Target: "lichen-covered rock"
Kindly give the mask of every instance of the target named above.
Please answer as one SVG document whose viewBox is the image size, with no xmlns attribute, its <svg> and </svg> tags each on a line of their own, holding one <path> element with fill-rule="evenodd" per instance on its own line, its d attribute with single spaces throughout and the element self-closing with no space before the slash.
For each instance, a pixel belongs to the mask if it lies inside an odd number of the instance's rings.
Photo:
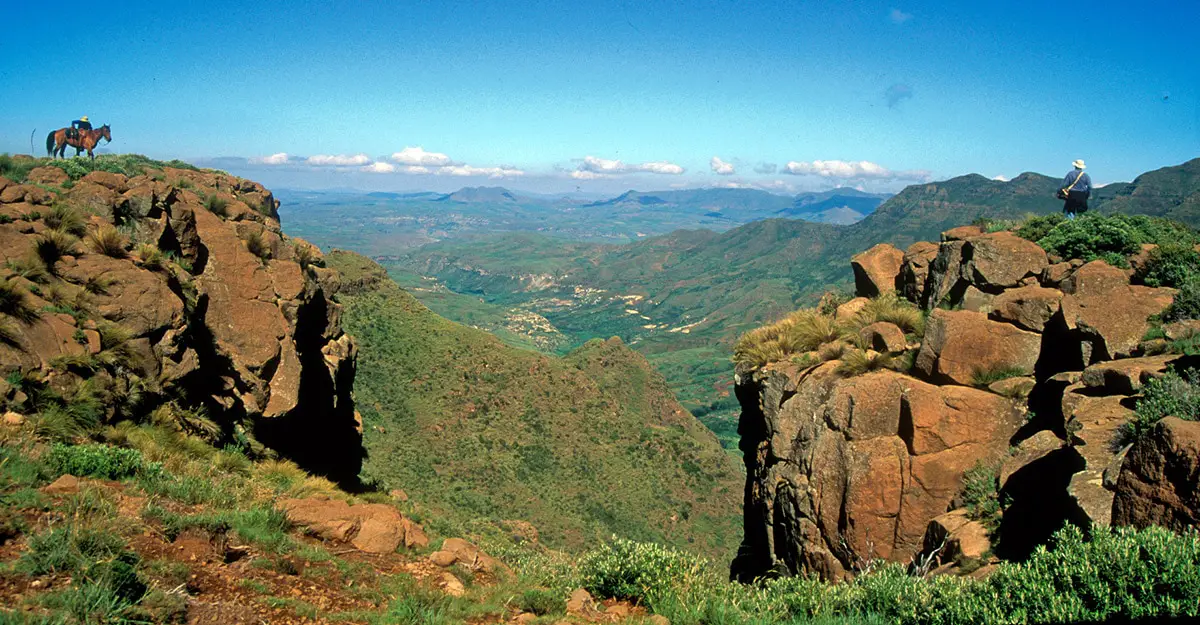
<svg viewBox="0 0 1200 625">
<path fill-rule="evenodd" d="M 854 272 L 857 295 L 864 297 L 875 297 L 882 294 L 895 292 L 899 275 L 904 258 L 904 252 L 889 244 L 881 243 L 853 257 L 851 263 Z"/>
<path fill-rule="evenodd" d="M 1127 358 L 1093 364 L 1084 370 L 1081 377 L 1081 382 L 1095 393 L 1102 393 L 1106 395 L 1132 395 L 1140 391 L 1143 385 L 1151 379 L 1161 377 L 1173 363 L 1181 357 L 1177 354 L 1164 354 L 1164 355 L 1134 358 Z"/>
<path fill-rule="evenodd" d="M 796 574 L 806 572 L 833 579 L 849 575 L 862 559 L 873 557 L 905 562 L 920 549 L 929 520 L 945 512 L 962 487 L 962 474 L 983 459 L 999 458 L 1022 420 L 1016 403 L 989 392 L 963 387 L 939 387 L 897 372 L 884 370 L 846 379 L 838 375 L 832 362 L 801 373 L 765 372 L 738 384 L 737 391 L 744 407 L 739 428 L 747 471 L 745 539 L 731 570 L 737 579 L 750 579 L 774 570 Z"/>
<path fill-rule="evenodd" d="M 1185 421 L 1176 417 L 1167 417 L 1156 424 L 1149 434 L 1133 445 L 1125 459 L 1117 482 L 1113 513 L 1113 524 L 1144 528 L 1153 524 L 1179 531 L 1190 531 L 1200 524 L 1200 462 L 1200 423 Z"/>
<path fill-rule="evenodd" d="M 964 268 L 963 277 L 982 290 L 992 292 L 998 289 L 1016 287 L 1023 278 L 1041 275 L 1048 264 L 1046 252 L 1035 243 L 1021 238 L 1010 232 L 1003 231 L 969 238 L 964 253 L 965 258 L 969 259 Z"/>
<path fill-rule="evenodd" d="M 989 320 L 985 314 L 971 311 L 950 311 L 938 309 L 931 314 L 926 325 L 925 337 L 914 366 L 928 379 L 966 385 L 972 384 L 978 374 L 995 371 L 1014 370 L 1026 374 L 1032 374 L 1040 352 L 1041 338 L 1039 334 L 1022 330 L 1011 324 Z"/>
</svg>

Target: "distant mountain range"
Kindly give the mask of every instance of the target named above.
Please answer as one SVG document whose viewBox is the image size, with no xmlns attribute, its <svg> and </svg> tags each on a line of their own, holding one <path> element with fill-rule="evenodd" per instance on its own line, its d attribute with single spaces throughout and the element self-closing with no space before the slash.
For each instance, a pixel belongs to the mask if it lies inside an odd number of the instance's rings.
<svg viewBox="0 0 1200 625">
<path fill-rule="evenodd" d="M 501 187 L 467 187 L 449 194 L 425 193 L 279 191 L 284 215 L 291 231 L 330 246 L 347 247 L 375 256 L 399 254 L 426 243 L 507 232 L 537 232 L 559 238 L 602 243 L 626 243 L 676 230 L 699 228 L 722 231 L 757 220 L 778 217 L 797 218 L 820 223 L 850 224 L 862 220 L 889 196 L 843 188 L 789 196 L 753 189 L 701 189 L 646 192 L 632 191 L 604 200 L 526 194 Z"/>
</svg>

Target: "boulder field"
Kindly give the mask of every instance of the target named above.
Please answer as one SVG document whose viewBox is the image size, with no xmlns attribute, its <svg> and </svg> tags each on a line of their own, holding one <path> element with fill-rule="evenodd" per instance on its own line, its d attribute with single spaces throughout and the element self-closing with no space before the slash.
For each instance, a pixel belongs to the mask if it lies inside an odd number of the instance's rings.
<svg viewBox="0 0 1200 625">
<path fill-rule="evenodd" d="M 731 568 L 732 578 L 747 581 L 761 576 L 812 574 L 828 579 L 845 579 L 880 559 L 936 569 L 971 562 L 983 566 L 994 557 L 1021 559 L 1066 522 L 1082 526 L 1159 524 L 1178 529 L 1195 524 L 1200 516 L 1196 487 L 1200 462 L 1200 424 L 1166 418 L 1131 449 L 1114 449 L 1116 429 L 1133 415 L 1133 403 L 1143 384 L 1174 366 L 1192 366 L 1183 355 L 1159 354 L 1143 340 L 1154 316 L 1171 304 L 1175 291 L 1130 283 L 1132 272 L 1101 262 L 1051 258 L 1041 247 L 1010 232 L 988 233 L 971 226 L 948 230 L 939 243 L 919 242 L 902 251 L 884 243 L 853 257 L 857 298 L 837 307 L 836 320 L 850 320 L 871 298 L 894 293 L 927 313 L 919 348 L 906 341 L 899 328 L 883 321 L 867 326 L 859 334 L 864 349 L 910 356 L 912 365 L 848 376 L 835 359 L 815 365 L 807 359 L 777 362 L 736 374 L 736 393 L 742 407 L 739 430 L 747 475 L 744 497 L 744 540 Z M 964 499 L 965 477 L 984 468 L 999 510 L 992 520 L 970 514 Z"/>
<path fill-rule="evenodd" d="M 13 406 L 28 400 L 28 385 L 70 398 L 82 387 L 99 396 L 104 421 L 120 417 L 121 399 L 136 388 L 139 413 L 170 405 L 199 410 L 220 428 L 218 433 L 200 427 L 190 433 L 241 441 L 250 447 L 287 456 L 306 468 L 346 483 L 356 480 L 362 458 L 361 433 L 351 395 L 358 347 L 340 328 L 340 306 L 331 299 L 340 278 L 325 266 L 318 248 L 282 234 L 274 195 L 260 184 L 215 171 L 161 167 L 132 176 L 96 170 L 72 181 L 58 166 L 35 167 L 21 185 L 0 176 L 0 277 L 17 302 L 5 314 L 0 358 L 0 394 Z M 96 240 L 109 237 L 107 248 Z"/>
</svg>

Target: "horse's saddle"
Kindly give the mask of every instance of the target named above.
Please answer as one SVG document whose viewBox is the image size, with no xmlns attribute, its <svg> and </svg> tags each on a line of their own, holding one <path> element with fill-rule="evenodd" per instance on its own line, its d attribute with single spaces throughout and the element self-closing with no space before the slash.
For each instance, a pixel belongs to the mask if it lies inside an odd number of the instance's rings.
<svg viewBox="0 0 1200 625">
<path fill-rule="evenodd" d="M 80 133 L 79 129 L 72 127 L 68 127 L 66 130 L 66 139 L 76 139 L 79 137 Z"/>
</svg>

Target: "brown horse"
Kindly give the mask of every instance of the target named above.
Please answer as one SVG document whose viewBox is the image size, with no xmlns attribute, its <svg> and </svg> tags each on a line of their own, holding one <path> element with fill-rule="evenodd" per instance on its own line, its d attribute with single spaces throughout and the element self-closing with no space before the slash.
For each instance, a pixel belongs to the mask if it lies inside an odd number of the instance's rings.
<svg viewBox="0 0 1200 625">
<path fill-rule="evenodd" d="M 102 138 L 109 142 L 112 140 L 109 125 L 105 124 L 98 129 L 92 130 L 79 130 L 75 136 L 68 136 L 70 128 L 63 128 L 49 133 L 46 140 L 47 153 L 52 157 L 61 156 L 65 159 L 65 151 L 68 146 L 76 148 L 76 157 L 85 149 L 90 157 L 94 161 L 93 149 Z"/>
</svg>

